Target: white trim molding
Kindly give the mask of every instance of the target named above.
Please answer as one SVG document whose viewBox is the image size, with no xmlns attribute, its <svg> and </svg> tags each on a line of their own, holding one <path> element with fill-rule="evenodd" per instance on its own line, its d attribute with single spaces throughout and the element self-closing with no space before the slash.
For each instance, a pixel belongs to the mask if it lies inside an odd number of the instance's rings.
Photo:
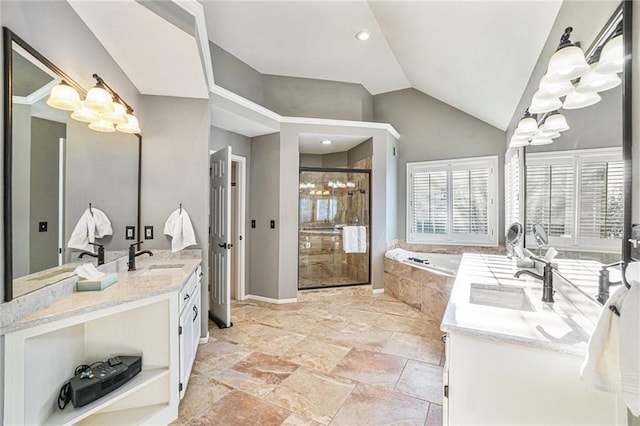
<svg viewBox="0 0 640 426">
<path fill-rule="evenodd" d="M 380 294 L 384 293 L 384 288 L 380 288 L 382 289 L 373 289 L 373 294 Z"/>
<path fill-rule="evenodd" d="M 248 294 L 247 296 L 246 294 L 246 299 L 248 299 L 260 301 L 268 303 L 279 304 L 297 303 L 297 298 L 281 299 L 275 299 L 261 296 L 253 295 Z"/>
</svg>

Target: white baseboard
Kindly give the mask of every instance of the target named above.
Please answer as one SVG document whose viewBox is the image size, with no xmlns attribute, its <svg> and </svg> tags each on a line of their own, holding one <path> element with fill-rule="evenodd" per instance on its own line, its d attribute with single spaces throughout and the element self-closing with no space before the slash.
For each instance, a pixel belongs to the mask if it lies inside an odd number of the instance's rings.
<svg viewBox="0 0 640 426">
<path fill-rule="evenodd" d="M 380 288 L 382 289 L 373 289 L 373 294 L 379 294 L 384 293 L 384 288 Z"/>
<path fill-rule="evenodd" d="M 275 299 L 254 295 L 246 295 L 245 299 L 250 299 L 269 303 L 280 304 L 293 303 L 297 303 L 297 298 L 283 299 Z"/>
<path fill-rule="evenodd" d="M 199 344 L 203 344 L 208 343 L 210 336 L 209 331 L 207 331 L 207 333 L 205 337 L 201 337 L 199 340 Z"/>
</svg>

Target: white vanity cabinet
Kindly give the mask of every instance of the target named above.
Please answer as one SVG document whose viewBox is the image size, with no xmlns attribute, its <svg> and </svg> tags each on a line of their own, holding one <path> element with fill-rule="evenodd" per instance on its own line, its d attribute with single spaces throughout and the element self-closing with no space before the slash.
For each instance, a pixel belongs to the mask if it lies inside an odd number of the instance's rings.
<svg viewBox="0 0 640 426">
<path fill-rule="evenodd" d="M 119 273 L 118 282 L 104 291 L 73 293 L 20 322 L 3 329 L 5 347 L 4 368 L 4 417 L 1 421 L 3 425 L 56 425 L 89 424 L 119 425 L 168 424 L 178 417 L 178 406 L 190 374 L 200 336 L 201 269 L 199 259 L 181 259 L 183 272 L 156 272 L 162 268 Z M 75 408 L 70 401 L 64 410 L 58 410 L 57 401 L 60 389 L 72 375 L 77 365 L 106 360 L 115 355 L 142 355 L 142 371 L 128 382 L 110 393 L 82 407 Z M 152 265 L 163 265 L 162 260 L 154 260 Z"/>
<path fill-rule="evenodd" d="M 180 399 L 184 397 L 192 368 L 195 358 L 201 332 L 201 269 L 199 266 L 196 271 L 191 275 L 180 294 L 180 302 L 181 310 L 179 318 L 179 333 L 180 381 L 179 385 Z"/>
<path fill-rule="evenodd" d="M 451 425 L 595 425 L 627 425 L 625 406 L 620 406 L 615 395 L 590 389 L 580 380 L 579 372 L 583 357 L 527 346 L 507 343 L 449 332 L 446 342 L 446 359 L 444 373 L 445 394 L 444 403 L 444 425 Z"/>
</svg>

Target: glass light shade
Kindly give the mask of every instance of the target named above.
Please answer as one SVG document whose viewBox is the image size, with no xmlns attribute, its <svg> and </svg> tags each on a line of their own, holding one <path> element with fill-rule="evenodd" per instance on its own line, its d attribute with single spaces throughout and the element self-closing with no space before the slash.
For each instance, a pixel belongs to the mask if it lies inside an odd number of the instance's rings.
<svg viewBox="0 0 640 426">
<path fill-rule="evenodd" d="M 562 102 L 557 98 L 550 98 L 552 99 L 544 98 L 540 98 L 538 90 L 533 96 L 532 103 L 528 110 L 532 113 L 544 113 L 556 110 L 562 106 Z"/>
<path fill-rule="evenodd" d="M 131 114 L 127 114 L 127 123 L 123 124 L 118 124 L 116 128 L 119 131 L 125 133 L 129 133 L 133 134 L 141 132 L 137 118 Z"/>
<path fill-rule="evenodd" d="M 581 78 L 576 88 L 576 91 L 582 93 L 590 93 L 603 91 L 611 89 L 621 84 L 621 79 L 614 73 L 605 74 L 596 72 L 598 63 L 591 64 L 591 70 L 583 76 Z"/>
<path fill-rule="evenodd" d="M 98 121 L 93 122 L 89 124 L 89 128 L 96 131 L 103 132 L 112 133 L 110 132 L 115 132 L 115 128 L 113 123 L 110 122 L 105 120 L 101 117 Z"/>
<path fill-rule="evenodd" d="M 568 125 L 565 117 L 559 113 L 549 115 L 546 119 L 542 130 L 546 133 L 558 132 L 562 132 L 570 129 L 569 125 Z"/>
<path fill-rule="evenodd" d="M 106 90 L 98 86 L 95 86 L 88 91 L 85 101 L 85 106 L 96 111 L 100 113 L 109 113 L 114 111 L 112 95 Z"/>
<path fill-rule="evenodd" d="M 556 83 L 564 81 L 569 81 L 577 78 L 588 72 L 590 68 L 585 59 L 583 50 L 576 46 L 572 45 L 563 48 L 555 52 L 551 58 L 548 66 L 547 75 L 547 80 L 551 83 Z"/>
<path fill-rule="evenodd" d="M 529 141 L 527 140 L 518 140 L 520 139 L 514 140 L 512 139 L 509 145 L 510 148 L 515 148 L 527 146 L 529 145 Z"/>
<path fill-rule="evenodd" d="M 49 106 L 63 110 L 72 111 L 80 108 L 81 104 L 80 97 L 76 89 L 65 83 L 61 81 L 61 83 L 53 87 L 49 97 L 46 102 Z"/>
<path fill-rule="evenodd" d="M 601 53 L 599 63 L 596 72 L 604 74 L 619 73 L 623 71 L 624 61 L 623 35 L 618 35 L 606 43 Z"/>
<path fill-rule="evenodd" d="M 563 106 L 564 109 L 577 109 L 590 106 L 595 104 L 601 100 L 601 96 L 596 93 L 583 93 L 575 92 L 575 93 L 568 95 L 565 99 Z"/>
<path fill-rule="evenodd" d="M 73 111 L 70 117 L 76 120 L 82 122 L 91 123 L 100 120 L 100 114 L 95 111 L 84 106 L 84 102 L 81 102 L 81 107 Z"/>
<path fill-rule="evenodd" d="M 553 141 L 552 139 L 545 136 L 541 136 L 539 137 L 534 137 L 531 141 L 531 145 L 545 145 L 553 143 Z"/>
<path fill-rule="evenodd" d="M 542 99 L 548 99 L 559 98 L 567 95 L 575 91 L 574 87 L 571 82 L 567 80 L 555 83 L 549 82 L 546 75 L 542 77 L 539 87 L 538 96 Z"/>
<path fill-rule="evenodd" d="M 527 136 L 533 136 L 537 131 L 537 123 L 535 119 L 531 117 L 527 117 L 522 119 L 521 119 L 517 127 L 516 132 L 518 135 Z"/>
<path fill-rule="evenodd" d="M 127 124 L 127 116 L 125 107 L 119 102 L 113 102 L 114 111 L 110 113 L 104 113 L 102 117 L 106 120 L 111 122 L 115 124 Z"/>
</svg>

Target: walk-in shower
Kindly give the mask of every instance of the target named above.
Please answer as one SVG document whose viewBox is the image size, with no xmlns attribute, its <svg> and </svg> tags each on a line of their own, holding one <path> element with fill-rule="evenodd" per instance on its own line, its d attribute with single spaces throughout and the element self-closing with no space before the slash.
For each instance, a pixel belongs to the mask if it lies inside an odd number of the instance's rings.
<svg viewBox="0 0 640 426">
<path fill-rule="evenodd" d="M 370 170 L 350 169 L 300 168 L 299 209 L 299 259 L 298 288 L 305 289 L 363 284 L 369 284 L 370 268 Z"/>
</svg>

